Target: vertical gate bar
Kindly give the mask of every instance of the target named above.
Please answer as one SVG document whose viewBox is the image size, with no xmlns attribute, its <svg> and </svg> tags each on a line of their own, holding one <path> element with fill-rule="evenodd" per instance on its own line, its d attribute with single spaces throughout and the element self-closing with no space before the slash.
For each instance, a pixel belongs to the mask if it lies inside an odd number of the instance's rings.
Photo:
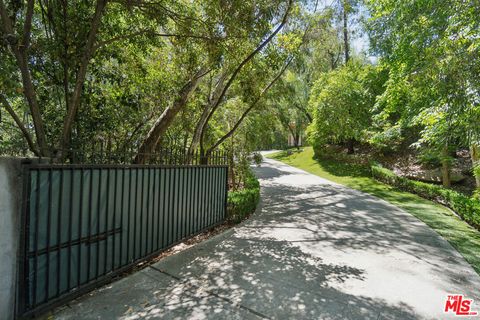
<svg viewBox="0 0 480 320">
<path fill-rule="evenodd" d="M 98 237 L 100 233 L 101 210 L 101 204 L 102 182 L 102 170 L 101 168 L 97 171 L 99 171 L 98 185 L 98 189 L 97 216 L 97 230 L 96 253 L 96 261 L 95 279 L 98 279 L 99 274 L 100 262 L 100 241 Z"/>
<path fill-rule="evenodd" d="M 177 183 L 177 213 L 176 215 L 177 219 L 177 236 L 176 241 L 180 240 L 182 237 L 182 215 L 181 202 L 183 197 L 182 192 L 182 187 L 183 171 L 182 169 L 177 167 L 175 170 L 176 170 L 178 174 Z M 180 152 L 178 151 L 178 152 L 180 156 Z"/>
<path fill-rule="evenodd" d="M 210 220 L 211 208 L 210 197 L 211 193 L 210 188 L 210 180 L 211 178 L 210 167 L 206 167 L 205 169 L 206 175 L 206 183 L 205 181 L 206 187 L 206 211 L 206 227 L 209 227 L 210 225 Z"/>
<path fill-rule="evenodd" d="M 229 169 L 227 165 L 226 167 L 224 167 L 225 180 L 224 189 L 225 187 L 224 196 L 224 205 L 222 219 L 226 219 L 228 206 L 228 183 L 229 179 L 228 175 Z"/>
<path fill-rule="evenodd" d="M 188 235 L 189 237 L 192 233 L 192 210 L 193 194 L 192 190 L 193 190 L 192 182 L 193 176 L 193 172 L 192 167 L 188 167 L 188 177 L 187 181 L 188 187 L 188 210 L 187 208 L 188 216 Z"/>
<path fill-rule="evenodd" d="M 197 221 L 198 219 L 197 231 L 199 231 L 204 228 L 203 227 L 203 176 L 202 167 L 198 167 L 197 169 L 198 179 L 198 185 L 197 183 L 198 189 L 198 198 L 197 200 L 198 214 Z"/>
<path fill-rule="evenodd" d="M 175 210 L 175 202 L 177 194 L 176 189 L 178 185 L 177 180 L 177 173 L 175 167 L 172 168 L 173 174 L 173 183 L 171 191 L 172 197 L 172 202 L 171 209 L 172 207 L 171 215 L 172 219 L 171 220 L 171 231 L 172 239 L 171 239 L 169 244 L 173 243 L 177 238 L 175 223 L 176 219 L 175 218 L 176 213 Z"/>
<path fill-rule="evenodd" d="M 217 171 L 218 167 L 216 166 L 212 168 L 213 172 L 213 176 L 212 189 L 213 189 L 212 196 L 213 205 L 212 216 L 213 224 L 216 224 L 218 220 L 217 217 L 217 211 L 218 207 L 217 204 L 218 194 L 219 196 L 217 185 L 218 185 L 217 180 Z"/>
<path fill-rule="evenodd" d="M 219 208 L 220 208 L 219 204 L 222 196 L 220 192 L 220 183 L 219 179 L 220 175 L 219 173 L 220 168 L 216 166 L 215 171 L 215 191 L 214 195 L 215 203 L 215 223 L 218 223 L 219 221 Z"/>
<path fill-rule="evenodd" d="M 187 197 L 186 195 L 187 200 L 186 205 L 186 213 L 187 217 L 186 232 L 187 236 L 191 236 L 191 221 L 192 223 L 191 213 L 192 187 L 191 183 L 192 173 L 192 168 L 187 166 L 186 170 L 187 174 L 186 185 L 187 185 L 186 192 Z"/>
<path fill-rule="evenodd" d="M 33 288 L 32 307 L 36 307 L 37 293 L 36 295 L 38 278 L 37 274 L 38 270 L 38 241 L 39 235 L 38 237 L 39 229 L 38 231 L 39 225 L 39 213 L 40 191 L 40 168 L 37 171 L 37 181 L 36 192 L 35 215 L 35 231 L 34 254 L 34 261 L 33 284 Z"/>
<path fill-rule="evenodd" d="M 215 189 L 215 177 L 216 167 L 211 166 L 213 167 L 210 169 L 211 173 L 211 180 L 210 184 L 211 192 L 210 190 L 211 213 L 211 224 L 213 225 L 215 222 L 215 194 L 216 196 Z"/>
<path fill-rule="evenodd" d="M 124 229 L 123 225 L 124 207 L 124 187 L 125 169 L 126 168 L 122 167 L 122 171 L 121 190 L 121 196 L 120 217 L 120 227 L 121 231 L 120 233 L 120 237 L 119 252 L 120 250 L 119 257 L 119 267 L 122 266 L 123 256 L 123 239 Z"/>
<path fill-rule="evenodd" d="M 141 201 L 140 212 L 141 216 L 140 232 L 139 237 L 140 235 L 140 247 L 139 258 L 140 258 L 144 255 L 145 247 L 144 249 L 145 237 L 146 233 L 144 229 L 144 227 L 146 227 L 145 223 L 145 219 L 148 219 L 148 212 L 144 212 L 147 210 L 144 210 L 145 205 L 144 201 L 145 193 L 145 179 L 146 181 L 145 173 L 146 175 L 148 169 L 144 168 L 141 169 L 142 173 L 142 182 L 141 187 L 142 185 L 141 194 Z"/>
<path fill-rule="evenodd" d="M 190 172 L 189 167 L 184 167 L 184 176 L 185 174 L 184 181 L 184 198 L 185 200 L 183 204 L 184 210 L 184 231 L 185 237 L 188 237 L 189 233 L 190 225 L 189 227 L 190 220 L 189 203 L 189 184 Z"/>
<path fill-rule="evenodd" d="M 198 189 L 196 185 L 197 181 L 197 168 L 193 166 L 192 171 L 192 233 L 195 233 L 197 229 L 196 224 L 197 226 L 198 218 L 197 220 L 198 214 L 198 197 L 197 199 L 198 193 Z"/>
<path fill-rule="evenodd" d="M 162 232 L 162 243 L 161 247 L 164 248 L 165 246 L 165 233 L 166 209 L 166 188 L 167 190 L 166 183 L 166 173 L 167 171 L 165 168 L 161 169 L 163 178 L 162 199 L 162 224 L 161 228 Z"/>
<path fill-rule="evenodd" d="M 183 192 L 184 196 L 183 198 L 184 200 L 182 204 L 183 212 L 183 221 L 184 219 L 183 226 L 183 230 L 184 237 L 188 237 L 189 221 L 189 216 L 188 203 L 189 205 L 188 199 L 189 201 L 188 192 L 188 185 L 189 171 L 189 167 L 183 167 L 184 174 L 183 183 Z"/>
<path fill-rule="evenodd" d="M 128 170 L 129 174 L 129 178 L 128 197 L 128 206 L 127 225 L 127 247 L 126 258 L 127 258 L 126 262 L 128 263 L 130 260 L 130 227 L 131 221 L 130 217 L 133 210 L 131 208 L 131 197 L 133 193 L 132 192 L 131 184 L 132 176 L 132 170 L 134 169 L 129 168 Z"/>
<path fill-rule="evenodd" d="M 209 168 L 208 166 L 204 168 L 206 177 L 205 182 L 205 188 L 206 192 L 205 197 L 205 214 L 206 222 L 205 227 L 209 227 L 210 225 L 210 205 L 211 207 L 209 196 L 210 198 L 210 175 L 211 177 L 210 170 L 210 166 Z"/>
<path fill-rule="evenodd" d="M 170 245 L 174 242 L 176 238 L 175 219 L 175 206 L 176 198 L 177 192 L 176 194 L 177 180 L 176 182 L 177 174 L 175 169 L 175 165 L 171 168 L 172 178 L 172 182 L 170 190 L 171 199 L 170 208 L 171 208 L 170 213 L 169 227 L 170 231 L 169 244 Z"/>
<path fill-rule="evenodd" d="M 170 211 L 170 204 L 171 182 L 171 168 L 166 168 L 164 172 L 168 172 L 168 180 L 165 176 L 165 202 L 164 227 L 163 225 L 164 233 L 164 247 L 168 246 L 169 240 L 169 233 Z"/>
<path fill-rule="evenodd" d="M 197 229 L 196 227 L 196 223 L 198 214 L 197 215 L 198 209 L 198 198 L 197 200 L 198 188 L 196 187 L 197 177 L 197 171 L 196 167 L 193 167 L 192 170 L 192 221 L 192 233 L 195 233 Z"/>
<path fill-rule="evenodd" d="M 116 244 L 115 246 L 116 239 L 115 234 L 116 236 L 116 219 L 117 201 L 118 179 L 118 169 L 116 168 L 112 170 L 114 170 L 114 192 L 112 220 L 112 231 L 113 229 L 112 238 L 112 252 L 111 271 L 115 270 L 115 262 Z"/>
<path fill-rule="evenodd" d="M 221 218 L 222 213 L 223 201 L 223 186 L 222 188 L 223 182 L 223 171 L 222 167 L 219 167 L 218 170 L 218 177 L 217 181 L 218 191 L 218 211 L 217 213 L 218 217 L 218 221 L 222 221 L 222 216 Z"/>
<path fill-rule="evenodd" d="M 148 251 L 149 229 L 149 224 L 150 212 L 149 214 L 150 204 L 149 202 L 150 198 L 150 188 L 151 172 L 150 168 L 145 169 L 143 170 L 148 170 L 147 189 L 147 194 L 146 213 L 146 228 L 145 232 L 146 236 L 145 237 L 146 242 L 145 247 L 145 251 L 148 255 L 149 249 Z"/>
<path fill-rule="evenodd" d="M 133 254 L 132 261 L 136 260 L 136 239 L 137 215 L 137 207 L 138 187 L 138 169 L 139 168 L 135 169 L 136 175 L 135 191 L 134 208 L 135 208 L 133 216 L 134 220 L 133 221 L 134 226 L 133 231 L 133 238 L 132 242 L 133 246 Z"/>
<path fill-rule="evenodd" d="M 183 173 L 182 186 L 183 186 L 182 191 L 183 196 L 182 199 L 183 199 L 182 204 L 182 221 L 183 219 L 182 226 L 182 237 L 186 237 L 188 234 L 187 235 L 188 221 L 189 221 L 188 216 L 188 206 L 187 187 L 188 167 L 183 167 L 182 169 Z"/>
<path fill-rule="evenodd" d="M 151 221 L 152 234 L 150 238 L 150 244 L 151 252 L 155 252 L 154 246 L 154 242 L 155 235 L 154 231 L 155 219 L 156 216 L 158 220 L 158 216 L 156 213 L 155 209 L 156 189 L 156 185 L 157 169 L 153 167 L 153 177 L 152 196 L 152 223 Z"/>
<path fill-rule="evenodd" d="M 48 301 L 49 297 L 49 293 L 50 287 L 49 288 L 50 277 L 49 279 L 50 271 L 50 247 L 51 225 L 52 203 L 52 168 L 49 168 L 48 173 L 48 196 L 47 219 L 47 230 L 46 235 L 47 233 L 46 246 L 46 276 L 45 301 Z"/>
<path fill-rule="evenodd" d="M 202 181 L 202 167 L 200 166 L 198 167 L 197 168 L 197 181 L 196 185 L 197 189 L 197 205 L 196 203 L 197 211 L 197 222 L 196 231 L 198 231 L 203 228 L 202 223 L 203 202 L 202 195 L 203 190 Z"/>
<path fill-rule="evenodd" d="M 166 212 L 166 192 L 167 186 L 166 188 L 167 180 L 166 182 L 167 178 L 166 179 L 167 173 L 167 169 L 162 167 L 161 171 L 161 175 L 162 177 L 160 186 L 162 190 L 162 202 L 161 200 L 162 206 L 162 210 L 161 215 L 162 213 L 161 234 L 161 246 L 159 247 L 164 248 L 165 246 L 165 231 L 166 215 L 165 210 Z"/>
<path fill-rule="evenodd" d="M 144 203 L 144 192 L 145 174 L 145 170 L 147 170 L 143 168 L 139 170 L 141 170 L 142 174 L 141 190 L 140 195 L 140 222 L 139 243 L 139 257 L 140 259 L 143 254 L 143 241 L 144 235 L 145 233 L 143 229 L 144 221 L 144 207 L 143 209 Z"/>
<path fill-rule="evenodd" d="M 183 194 L 184 184 L 184 169 L 183 167 L 178 169 L 179 173 L 178 184 L 179 184 L 178 189 L 178 202 L 177 200 L 178 207 L 177 211 L 178 211 L 177 217 L 178 217 L 177 229 L 180 231 L 178 237 L 178 239 L 182 239 L 183 237 L 184 215 L 183 206 L 184 192 Z M 180 176 L 180 172 L 181 174 L 181 179 Z"/>
<path fill-rule="evenodd" d="M 192 176 L 190 181 L 191 185 L 191 192 L 190 197 L 192 201 L 190 203 L 190 209 L 192 217 L 191 222 L 190 228 L 190 232 L 191 234 L 195 233 L 195 207 L 196 209 L 195 201 L 195 197 L 197 193 L 195 191 L 195 174 L 196 170 L 193 166 L 191 169 L 190 167 L 191 175 Z"/>
<path fill-rule="evenodd" d="M 82 167 L 81 169 L 80 184 L 79 215 L 78 235 L 78 239 L 80 240 L 82 236 L 82 224 L 83 204 L 83 200 L 84 178 L 84 171 Z M 80 286 L 81 278 L 81 244 L 79 241 L 78 246 L 78 259 L 77 264 L 78 262 L 77 269 L 77 286 Z"/>
<path fill-rule="evenodd" d="M 210 227 L 211 221 L 211 190 L 210 186 L 211 174 L 211 167 L 207 167 L 205 168 L 206 174 L 206 227 Z"/>
<path fill-rule="evenodd" d="M 181 184 L 181 179 L 180 177 L 181 169 L 177 167 L 177 168 L 173 169 L 177 172 L 178 172 L 178 176 L 176 180 L 175 179 L 176 185 L 176 215 L 175 213 L 176 219 L 176 233 L 175 242 L 181 239 L 182 234 L 180 233 L 182 232 L 181 225 L 182 224 L 181 219 L 181 214 L 180 203 L 182 198 L 181 189 L 182 185 Z"/>
<path fill-rule="evenodd" d="M 202 166 L 200 170 L 202 178 L 202 184 L 201 182 L 202 188 L 202 202 L 201 200 L 202 208 L 202 213 L 201 211 L 202 218 L 202 222 L 201 229 L 204 229 L 206 226 L 206 175 L 205 168 L 207 167 Z"/>
<path fill-rule="evenodd" d="M 61 264 L 61 226 L 62 218 L 61 220 L 62 209 L 63 187 L 63 169 L 60 169 L 59 196 L 58 208 L 57 225 L 57 243 L 58 247 L 57 254 L 57 289 L 56 296 L 59 296 L 60 292 L 60 280 L 61 268 L 60 270 Z"/>
<path fill-rule="evenodd" d="M 168 180 L 166 175 L 165 177 L 165 200 L 164 227 L 163 225 L 164 233 L 164 247 L 167 247 L 169 242 L 169 234 L 170 212 L 170 205 L 171 201 L 170 197 L 171 191 L 171 174 L 172 176 L 171 168 L 165 168 L 165 173 L 169 172 L 168 173 Z"/>
<path fill-rule="evenodd" d="M 153 226 L 153 216 L 151 212 L 152 210 L 151 211 L 152 206 L 150 204 L 150 193 L 153 189 L 149 186 L 152 180 L 152 169 L 148 167 L 148 177 L 147 196 L 147 245 L 146 243 L 147 250 L 146 248 L 147 252 L 148 253 L 152 252 L 152 245 L 151 247 L 153 236 L 153 228 L 152 228 L 151 232 L 148 232 L 152 225 Z M 149 242 L 150 244 L 150 251 L 148 248 Z"/>
<path fill-rule="evenodd" d="M 212 225 L 215 224 L 215 199 L 216 195 L 215 191 L 215 181 L 216 167 L 212 167 L 211 170 L 211 176 L 212 174 L 210 186 L 211 190 L 210 194 L 211 210 L 211 223 Z"/>
<path fill-rule="evenodd" d="M 170 171 L 169 180 L 170 184 L 169 185 L 169 204 L 168 221 L 167 226 L 168 232 L 167 245 L 170 245 L 171 241 L 171 238 L 173 238 L 172 232 L 173 224 L 173 215 L 174 215 L 173 211 L 174 205 L 173 207 L 174 195 L 174 194 L 175 172 L 173 168 L 174 167 L 170 167 Z"/>
<path fill-rule="evenodd" d="M 210 179 L 209 169 L 208 165 L 203 168 L 205 175 L 205 182 L 204 180 L 205 188 L 205 193 L 204 198 L 205 208 L 204 212 L 205 216 L 204 217 L 205 221 L 204 228 L 207 228 L 209 225 L 209 210 L 210 205 L 209 200 L 209 193 L 210 195 L 209 188 L 209 177 Z"/>
<path fill-rule="evenodd" d="M 157 205 L 157 211 L 156 213 L 158 217 L 157 220 L 157 233 L 156 246 L 156 250 L 158 250 L 161 248 L 160 241 L 160 227 L 161 201 L 160 203 L 161 186 L 162 170 L 160 167 L 158 170 L 158 183 L 157 200 L 158 204 Z"/>
<path fill-rule="evenodd" d="M 140 195 L 140 231 L 138 237 L 138 245 L 139 251 L 138 258 L 141 258 L 143 253 L 143 238 L 145 233 L 143 229 L 143 212 L 144 214 L 143 205 L 143 197 L 145 192 L 144 188 L 145 180 L 145 169 L 141 167 L 140 171 L 142 172 L 142 181 L 140 185 L 142 189 L 141 188 Z"/>
<path fill-rule="evenodd" d="M 87 229 L 88 233 L 87 252 L 87 277 L 86 282 L 89 282 L 90 278 L 91 253 L 91 233 L 92 229 L 91 225 L 92 221 L 92 205 L 93 207 L 92 201 L 93 179 L 93 169 L 88 170 L 90 174 L 89 187 L 89 192 L 88 197 L 89 201 L 88 216 L 88 220 Z"/>
<path fill-rule="evenodd" d="M 222 168 L 220 167 L 218 168 L 217 169 L 217 178 L 216 185 L 218 197 L 217 202 L 217 221 L 219 222 L 221 221 L 222 201 L 223 200 L 222 187 L 223 180 L 222 179 Z"/>
<path fill-rule="evenodd" d="M 219 218 L 222 222 L 223 220 L 223 214 L 222 216 L 223 210 L 223 204 L 224 198 L 223 200 L 224 195 L 223 188 L 224 183 L 223 174 L 224 171 L 223 168 L 220 168 L 219 173 L 219 179 L 218 183 L 219 187 L 219 194 L 221 195 L 219 199 Z"/>
<path fill-rule="evenodd" d="M 105 233 L 104 248 L 104 264 L 103 275 L 107 273 L 108 248 L 108 219 L 110 203 L 109 199 L 110 197 L 110 173 L 111 169 L 107 167 L 107 171 L 106 198 L 106 202 L 105 219 L 105 223 L 103 232 Z M 99 245 L 100 243 L 100 238 L 98 243 Z"/>
<path fill-rule="evenodd" d="M 179 176 L 179 202 L 178 209 L 179 213 L 178 216 L 179 224 L 179 228 L 180 232 L 179 239 L 182 239 L 184 236 L 185 217 L 184 204 L 185 193 L 184 191 L 185 185 L 184 181 L 185 177 L 185 169 L 184 167 L 177 169 L 182 173 L 181 177 L 181 181 Z"/>
<path fill-rule="evenodd" d="M 68 253 L 67 260 L 68 258 L 67 265 L 67 287 L 66 291 L 70 291 L 71 281 L 70 277 L 71 267 L 72 235 L 72 229 L 73 225 L 72 221 L 73 215 L 73 181 L 74 181 L 73 177 L 74 171 L 72 167 L 69 171 L 70 173 L 70 188 L 69 197 L 70 201 L 69 206 L 69 215 L 68 236 Z"/>
</svg>

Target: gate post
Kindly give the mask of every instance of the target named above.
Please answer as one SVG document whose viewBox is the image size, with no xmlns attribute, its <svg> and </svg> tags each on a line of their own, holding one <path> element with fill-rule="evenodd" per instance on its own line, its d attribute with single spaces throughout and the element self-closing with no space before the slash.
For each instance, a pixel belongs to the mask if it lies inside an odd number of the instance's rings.
<svg viewBox="0 0 480 320">
<path fill-rule="evenodd" d="M 18 261 L 19 254 L 22 205 L 23 191 L 23 183 L 22 158 L 6 157 L 0 157 L 0 313 L 3 319 L 13 319 L 15 316 L 16 296 Z"/>
</svg>

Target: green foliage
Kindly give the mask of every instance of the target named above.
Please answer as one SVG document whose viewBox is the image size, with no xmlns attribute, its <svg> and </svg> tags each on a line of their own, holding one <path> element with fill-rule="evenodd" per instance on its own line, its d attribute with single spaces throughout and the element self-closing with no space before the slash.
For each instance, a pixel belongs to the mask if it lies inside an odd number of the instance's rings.
<svg viewBox="0 0 480 320">
<path fill-rule="evenodd" d="M 384 154 L 391 153 L 398 151 L 402 145 L 403 140 L 402 131 L 398 124 L 393 126 L 385 127 L 381 130 L 369 131 L 367 141 L 372 147 Z"/>
<path fill-rule="evenodd" d="M 373 177 L 378 180 L 403 190 L 417 194 L 425 198 L 440 202 L 453 210 L 464 220 L 471 225 L 480 230 L 480 200 L 475 198 L 471 198 L 465 195 L 450 189 L 447 189 L 441 186 L 412 180 L 395 175 L 392 171 L 374 164 L 371 168 Z"/>
<path fill-rule="evenodd" d="M 229 191 L 228 195 L 227 210 L 228 220 L 234 223 L 239 223 L 255 211 L 255 210 L 260 198 L 260 185 L 257 179 L 251 170 L 249 169 L 246 175 L 243 188 L 239 190 Z"/>
<path fill-rule="evenodd" d="M 254 153 L 253 154 L 253 162 L 259 167 L 263 160 L 263 157 L 261 153 L 257 152 L 256 152 Z"/>
<path fill-rule="evenodd" d="M 90 58 L 85 60 L 86 76 L 79 86 L 75 84 L 86 48 L 87 37 L 90 33 L 96 2 L 62 2 L 35 1 L 30 46 L 26 51 L 28 65 L 46 134 L 47 147 L 54 149 L 58 147 L 69 102 L 76 88 L 81 88 L 79 102 L 71 135 L 71 148 L 79 150 L 86 150 L 99 143 L 106 145 L 114 152 L 123 152 L 126 147 L 136 150 L 162 112 L 178 98 L 180 90 L 195 72 L 202 67 L 209 71 L 162 140 L 162 144 L 174 144 L 188 147 L 197 120 L 206 104 L 212 99 L 210 95 L 221 74 L 231 75 L 232 71 L 272 32 L 272 28 L 285 14 L 287 2 L 282 0 L 268 1 L 230 1 L 226 3 L 215 1 L 188 2 L 172 0 L 148 3 L 108 2 L 100 17 L 98 33 L 94 39 Z M 205 142 L 206 146 L 229 130 L 223 119 L 241 114 L 242 108 L 255 98 L 261 89 L 291 52 L 280 41 L 269 44 L 243 68 L 222 103 L 232 99 L 242 101 L 231 107 L 220 108 L 211 121 Z M 25 95 L 18 63 L 7 40 L 0 42 L 0 91 L 23 122 L 27 132 L 36 140 L 30 105 Z M 0 105 L 0 154 L 23 153 L 25 144 L 16 124 Z M 6 0 L 6 15 L 12 17 L 14 34 L 7 36 L 18 41 L 22 36 L 27 6 Z M 281 34 L 287 41 L 298 41 L 299 26 Z M 0 38 L 8 39 L 1 20 Z M 235 109 L 224 114 L 223 109 Z"/>
<path fill-rule="evenodd" d="M 480 55 L 480 24 L 478 18 L 480 7 L 478 2 L 457 0 L 447 1 L 438 0 L 428 1 L 409 0 L 400 2 L 393 0 L 369 0 L 365 2 L 371 15 L 367 25 L 373 49 L 390 71 L 385 93 L 378 98 L 376 107 L 380 112 L 382 119 L 390 125 L 399 125 L 403 128 L 415 128 L 419 134 L 418 140 L 423 146 L 433 149 L 438 153 L 447 145 L 458 147 L 465 147 L 479 140 L 479 121 L 480 111 L 478 98 L 480 90 L 480 80 L 478 76 L 480 69 L 478 62 Z"/>
<path fill-rule="evenodd" d="M 441 166 L 441 159 L 438 154 L 429 149 L 428 149 L 421 151 L 418 157 L 418 161 L 423 165 L 428 168 L 437 168 Z"/>
<path fill-rule="evenodd" d="M 371 123 L 371 114 L 370 110 L 374 104 L 376 96 L 381 90 L 382 84 L 373 80 L 378 77 L 379 71 L 376 67 L 368 65 L 364 65 L 358 62 L 352 62 L 347 65 L 325 74 L 319 79 L 315 83 L 312 88 L 309 104 L 310 109 L 313 110 L 314 118 L 312 125 L 309 128 L 309 138 L 313 146 L 320 147 L 328 143 L 342 143 L 352 139 L 357 140 L 364 140 L 366 137 L 366 130 Z"/>
</svg>

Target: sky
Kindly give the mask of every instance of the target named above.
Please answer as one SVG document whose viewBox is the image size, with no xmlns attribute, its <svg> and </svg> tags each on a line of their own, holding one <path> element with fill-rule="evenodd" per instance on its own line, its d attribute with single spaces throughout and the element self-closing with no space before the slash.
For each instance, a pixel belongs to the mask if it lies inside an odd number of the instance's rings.
<svg viewBox="0 0 480 320">
<path fill-rule="evenodd" d="M 357 32 L 351 39 L 351 47 L 355 53 L 364 53 L 369 61 L 373 63 L 377 62 L 377 58 L 369 53 L 369 47 L 370 45 L 368 35 L 363 32 L 363 28 L 360 21 L 362 17 L 363 18 L 368 17 L 368 12 L 365 7 L 364 8 L 360 2 L 360 6 L 358 9 L 358 13 L 353 17 L 351 27 L 352 30 L 361 31 L 360 33 Z M 317 12 L 327 7 L 335 5 L 339 0 L 319 0 L 318 5 Z M 313 6 L 312 9 L 313 12 Z"/>
</svg>

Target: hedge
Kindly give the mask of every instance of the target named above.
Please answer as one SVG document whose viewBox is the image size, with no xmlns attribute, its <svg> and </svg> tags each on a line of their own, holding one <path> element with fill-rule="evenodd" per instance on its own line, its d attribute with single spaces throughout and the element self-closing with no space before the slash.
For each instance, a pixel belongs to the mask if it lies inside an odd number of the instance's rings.
<svg viewBox="0 0 480 320">
<path fill-rule="evenodd" d="M 245 183 L 243 189 L 234 191 L 229 191 L 228 194 L 227 210 L 228 220 L 234 223 L 237 223 L 241 221 L 249 215 L 254 212 L 259 201 L 260 197 L 260 185 L 258 181 L 252 171 L 248 171 Z"/>
<path fill-rule="evenodd" d="M 463 194 L 453 190 L 445 188 L 441 186 L 408 179 L 408 178 L 398 176 L 392 171 L 377 165 L 372 165 L 371 168 L 373 178 L 384 183 L 391 185 L 405 191 L 417 194 L 421 197 L 439 202 L 455 211 L 463 220 L 477 229 L 480 230 L 480 201 L 475 198 L 471 198 Z"/>
</svg>

